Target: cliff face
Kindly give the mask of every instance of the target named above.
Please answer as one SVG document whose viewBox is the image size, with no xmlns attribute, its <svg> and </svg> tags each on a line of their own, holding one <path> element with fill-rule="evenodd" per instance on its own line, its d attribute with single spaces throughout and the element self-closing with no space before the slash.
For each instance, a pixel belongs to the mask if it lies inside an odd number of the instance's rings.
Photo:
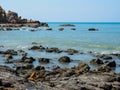
<svg viewBox="0 0 120 90">
<path fill-rule="evenodd" d="M 6 13 L 4 9 L 0 6 L 0 23 L 6 23 L 7 21 Z"/>
</svg>

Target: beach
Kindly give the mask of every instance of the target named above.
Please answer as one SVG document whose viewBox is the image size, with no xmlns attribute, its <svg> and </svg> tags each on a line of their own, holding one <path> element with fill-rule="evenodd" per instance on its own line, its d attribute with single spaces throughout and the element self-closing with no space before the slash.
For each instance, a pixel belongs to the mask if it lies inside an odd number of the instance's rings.
<svg viewBox="0 0 120 90">
<path fill-rule="evenodd" d="M 119 32 L 120 27 L 120 23 L 105 23 L 99 22 L 95 23 L 91 22 L 92 23 L 74 22 L 66 22 L 68 23 L 60 22 L 48 22 L 49 27 L 43 27 L 45 26 L 35 28 L 31 27 L 8 27 L 12 29 L 7 31 L 6 27 L 3 27 L 0 32 L 0 64 L 1 72 L 6 72 L 1 75 L 2 79 L 1 83 L 6 82 L 6 77 L 11 77 L 13 82 L 7 81 L 11 84 L 8 87 L 21 90 L 22 88 L 30 90 L 119 90 L 120 74 L 120 45 L 119 38 L 120 30 Z M 7 88 L 3 83 L 2 88 Z M 23 83 L 19 83 L 20 80 Z M 17 82 L 17 86 L 15 82 Z"/>
</svg>

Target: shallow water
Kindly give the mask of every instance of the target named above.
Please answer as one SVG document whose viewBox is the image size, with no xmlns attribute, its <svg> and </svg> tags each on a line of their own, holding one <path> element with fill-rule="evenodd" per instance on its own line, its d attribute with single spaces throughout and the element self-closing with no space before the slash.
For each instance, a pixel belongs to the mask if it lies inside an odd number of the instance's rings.
<svg viewBox="0 0 120 90">
<path fill-rule="evenodd" d="M 14 31 L 0 31 L 0 45 L 3 45 L 4 47 L 5 48 L 0 48 L 0 50 L 10 49 L 14 49 L 16 50 L 21 49 L 28 51 L 29 54 L 29 56 L 33 56 L 36 58 L 45 57 L 52 58 L 52 59 L 48 65 L 43 65 L 49 68 L 52 66 L 57 65 L 58 65 L 62 67 L 70 67 L 79 63 L 77 62 L 83 61 L 87 63 L 93 58 L 94 58 L 93 56 L 89 54 L 69 55 L 65 53 L 57 54 L 54 53 L 50 54 L 45 52 L 29 51 L 28 50 L 28 48 L 32 46 L 31 42 L 36 42 L 39 44 L 37 45 L 42 45 L 46 47 L 57 47 L 63 50 L 65 50 L 71 48 L 79 50 L 84 52 L 91 51 L 95 53 L 116 53 L 120 53 L 120 23 L 87 23 L 71 22 L 67 22 L 76 26 L 74 27 L 63 27 L 66 29 L 62 31 L 57 30 L 62 27 L 58 25 L 61 24 L 66 24 L 62 22 L 49 22 L 49 26 L 53 28 L 53 30 L 51 31 L 45 29 L 47 28 L 37 28 L 38 31 L 34 32 L 28 31 L 32 29 L 33 28 L 27 28 L 23 27 L 27 30 L 23 30 L 21 27 L 20 30 Z M 69 64 L 62 64 L 58 62 L 57 61 L 58 57 L 65 55 L 72 57 L 71 58 L 71 59 L 76 60 Z M 100 29 L 97 31 L 88 31 L 88 28 L 95 28 Z M 116 63 L 120 64 L 120 60 L 118 59 L 116 59 Z M 39 65 L 39 63 L 38 62 L 34 62 L 34 66 Z M 120 72 L 119 67 L 119 65 L 118 64 L 118 68 L 115 70 L 118 72 Z M 71 28 L 76 28 L 76 30 L 71 30 Z M 0 63 L 4 64 L 3 63 L 3 61 L 0 61 Z M 2 55 L 0 58 L 2 59 Z"/>
</svg>

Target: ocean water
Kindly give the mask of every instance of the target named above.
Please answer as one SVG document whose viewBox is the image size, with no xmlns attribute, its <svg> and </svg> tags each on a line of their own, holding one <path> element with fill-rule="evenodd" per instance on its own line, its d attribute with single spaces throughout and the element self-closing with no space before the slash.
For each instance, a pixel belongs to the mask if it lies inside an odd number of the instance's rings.
<svg viewBox="0 0 120 90">
<path fill-rule="evenodd" d="M 39 44 L 37 45 L 42 45 L 46 47 L 57 47 L 63 50 L 69 49 L 70 48 L 79 50 L 85 52 L 91 51 L 95 53 L 107 54 L 112 53 L 120 53 L 120 23 L 111 23 L 93 22 L 86 23 L 80 22 L 48 22 L 49 26 L 54 30 L 46 30 L 46 28 L 37 28 L 35 29 L 39 31 L 34 32 L 28 31 L 32 29 L 33 28 L 29 28 L 23 27 L 25 28 L 20 28 L 20 30 L 12 31 L 0 31 L 0 46 L 3 45 L 4 47 L 5 48 L 0 48 L 0 50 L 10 49 L 14 49 L 16 50 L 21 49 L 25 50 L 30 53 L 28 54 L 31 56 L 33 56 L 37 58 L 42 57 L 46 57 L 54 59 L 53 60 L 50 65 L 47 65 L 48 68 L 54 65 L 59 65 L 63 67 L 70 67 L 77 64 L 79 61 L 83 61 L 88 63 L 92 58 L 95 58 L 91 55 L 86 54 L 82 55 L 76 55 L 70 56 L 72 59 L 77 60 L 72 63 L 63 65 L 57 62 L 57 58 L 61 57 L 59 56 L 67 55 L 66 53 L 58 54 L 51 54 L 44 52 L 30 51 L 27 49 L 31 47 L 32 46 L 34 46 L 30 43 L 35 42 Z M 62 31 L 57 30 L 63 26 L 58 26 L 61 24 L 73 24 L 76 26 L 74 27 L 62 27 L 65 29 Z M 88 31 L 89 28 L 96 28 L 99 30 L 97 31 Z M 120 64 L 120 60 L 118 58 L 117 60 L 118 64 Z M 36 62 L 33 64 L 37 65 L 40 63 Z M 76 28 L 76 30 L 71 30 L 71 28 Z M 118 73 L 120 70 L 118 70 L 119 68 L 117 69 Z M 2 60 L 1 62 L 3 63 Z"/>
</svg>

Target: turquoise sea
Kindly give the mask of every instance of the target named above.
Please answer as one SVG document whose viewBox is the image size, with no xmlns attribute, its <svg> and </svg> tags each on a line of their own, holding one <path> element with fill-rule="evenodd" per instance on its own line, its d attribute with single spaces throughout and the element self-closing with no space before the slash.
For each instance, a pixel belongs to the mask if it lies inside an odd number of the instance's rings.
<svg viewBox="0 0 120 90">
<path fill-rule="evenodd" d="M 53 29 L 51 30 L 46 30 L 46 28 L 44 27 L 37 28 L 35 29 L 39 31 L 34 32 L 28 31 L 32 29 L 32 28 L 23 27 L 19 30 L 11 31 L 0 31 L 0 46 L 2 45 L 5 47 L 1 47 L 0 50 L 13 49 L 17 50 L 22 49 L 27 51 L 29 56 L 33 56 L 37 58 L 40 57 L 45 57 L 52 58 L 51 64 L 47 65 L 43 65 L 49 68 L 52 66 L 57 65 L 61 66 L 62 67 L 70 67 L 77 64 L 79 61 L 83 61 L 87 63 L 89 63 L 89 60 L 93 59 L 93 56 L 86 53 L 87 54 L 79 55 L 74 55 L 72 56 L 68 55 L 69 56 L 74 60 L 76 60 L 72 63 L 63 65 L 57 62 L 57 59 L 61 56 L 66 55 L 68 54 L 64 53 L 59 54 L 51 53 L 51 54 L 44 52 L 30 51 L 27 49 L 31 47 L 32 46 L 34 46 L 30 43 L 35 42 L 39 44 L 37 45 L 42 45 L 46 47 L 57 47 L 63 50 L 69 49 L 70 48 L 79 50 L 85 52 L 91 51 L 94 53 L 108 54 L 111 53 L 120 53 L 120 24 L 119 22 L 115 23 L 109 22 L 48 22 L 49 26 Z M 63 26 L 58 26 L 61 24 L 73 24 L 76 26 L 74 27 L 62 27 L 65 29 L 62 31 L 57 30 Z M 118 63 L 118 67 L 116 70 L 116 72 L 120 72 L 120 59 L 116 59 L 117 65 Z M 96 28 L 99 30 L 97 31 L 88 31 L 89 28 Z M 34 62 L 35 66 L 36 65 L 40 64 L 38 62 Z M 71 30 L 71 28 L 76 28 L 76 30 Z M 2 65 L 3 63 L 4 65 L 4 61 L 0 61 Z M 1 59 L 2 59 L 2 55 L 0 58 Z M 14 57 L 17 58 L 19 57 Z"/>
</svg>

